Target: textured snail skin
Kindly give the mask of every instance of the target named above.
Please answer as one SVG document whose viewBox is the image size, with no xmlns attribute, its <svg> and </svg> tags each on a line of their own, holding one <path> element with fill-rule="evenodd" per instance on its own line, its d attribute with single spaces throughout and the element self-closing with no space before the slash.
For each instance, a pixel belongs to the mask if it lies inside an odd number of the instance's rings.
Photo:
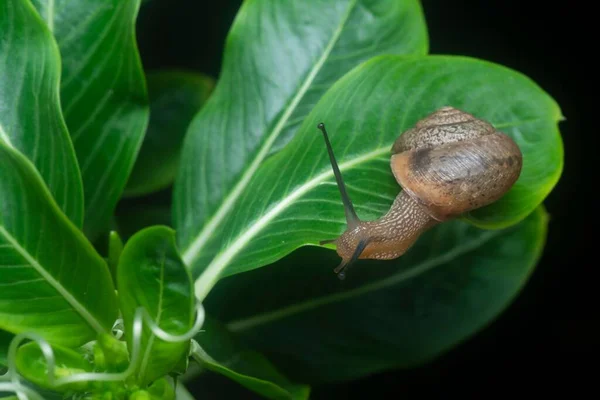
<svg viewBox="0 0 600 400">
<path fill-rule="evenodd" d="M 409 195 L 403 190 L 397 196 L 389 211 L 382 217 L 373 221 L 360 221 L 355 228 L 346 230 L 339 238 L 335 240 L 337 252 L 345 262 L 349 261 L 361 240 L 368 239 L 368 244 L 358 258 L 363 259 L 374 259 L 387 260 L 397 258 L 406 252 L 424 231 L 439 223 L 434 219 Z"/>
<path fill-rule="evenodd" d="M 365 259 L 394 259 L 405 253 L 424 231 L 439 223 L 492 203 L 502 197 L 518 179 L 522 166 L 522 153 L 514 141 L 508 136 L 496 130 L 492 125 L 469 114 L 451 107 L 443 107 L 419 122 L 400 136 L 392 146 L 391 169 L 396 179 L 403 189 L 396 198 L 387 214 L 374 221 L 356 221 L 340 237 L 333 241 L 337 246 L 336 250 L 343 260 L 340 268 L 350 261 L 361 241 L 367 243 L 358 258 Z"/>
</svg>

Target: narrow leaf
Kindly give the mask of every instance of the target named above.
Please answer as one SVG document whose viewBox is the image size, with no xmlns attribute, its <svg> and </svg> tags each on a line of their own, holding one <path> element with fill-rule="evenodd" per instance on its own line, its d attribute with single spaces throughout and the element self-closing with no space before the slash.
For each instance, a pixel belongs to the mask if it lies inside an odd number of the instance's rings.
<svg viewBox="0 0 600 400">
<path fill-rule="evenodd" d="M 129 196 L 136 196 L 145 195 L 168 187 L 174 180 L 179 162 L 181 147 L 185 133 L 193 117 L 207 100 L 214 86 L 214 81 L 209 77 L 195 73 L 179 71 L 157 71 L 146 74 L 150 106 L 150 119 L 143 144 L 130 177 L 124 195 Z"/>
<path fill-rule="evenodd" d="M 205 266 L 208 257 L 214 255 L 214 250 L 209 244 L 214 235 L 222 230 L 227 218 L 238 213 L 237 199 L 248 189 L 253 189 L 250 183 L 266 157 L 279 151 L 292 138 L 307 115 L 328 88 L 345 73 L 360 63 L 378 54 L 424 54 L 427 50 L 427 33 L 419 2 L 415 0 L 345 0 L 285 1 L 256 0 L 243 3 L 228 36 L 221 73 L 214 94 L 193 121 L 187 134 L 174 191 L 174 223 L 184 261 L 196 271 Z"/>
<path fill-rule="evenodd" d="M 109 331 L 117 316 L 117 302 L 107 265 L 82 234 L 61 212 L 33 165 L 24 156 L 0 141 L 0 234 L 0 328 L 13 333 L 28 332 L 38 333 L 50 342 L 67 346 L 78 346 L 92 339 L 99 333 Z"/>
<path fill-rule="evenodd" d="M 204 367 L 212 371 L 223 375 L 233 380 L 247 388 L 269 399 L 308 399 L 310 391 L 309 387 L 305 385 L 293 384 L 279 372 L 272 365 L 264 356 L 255 351 L 248 350 L 239 345 L 227 329 L 214 319 L 207 318 L 203 326 L 203 332 L 197 335 L 196 339 L 200 347 L 193 352 L 192 357 Z"/>
<path fill-rule="evenodd" d="M 533 211 L 550 192 L 560 177 L 563 163 L 562 144 L 557 125 L 561 115 L 557 104 L 533 82 L 519 73 L 497 65 L 470 58 L 441 56 L 411 57 L 381 56 L 359 66 L 335 84 L 315 107 L 293 139 L 286 148 L 266 161 L 251 180 L 247 190 L 237 203 L 236 212 L 223 221 L 222 228 L 214 231 L 199 265 L 194 263 L 193 275 L 203 274 L 196 282 L 196 293 L 201 299 L 220 277 L 247 271 L 273 262 L 300 246 L 338 237 L 346 227 L 343 208 L 323 140 L 317 128 L 318 123 L 325 122 L 350 196 L 360 219 L 375 220 L 386 212 L 401 189 L 394 178 L 389 165 L 392 145 L 398 135 L 438 108 L 449 105 L 487 120 L 514 139 L 523 153 L 523 166 L 520 177 L 512 189 L 496 203 L 471 213 L 465 219 L 479 227 L 500 228 L 517 223 Z M 218 249 L 218 254 L 210 262 L 210 249 Z"/>
<path fill-rule="evenodd" d="M 124 188 L 142 142 L 149 115 L 144 77 L 135 39 L 135 23 L 140 1 L 136 0 L 80 0 L 75 2 L 68 0 L 32 0 L 55 37 L 64 63 L 60 85 L 62 107 L 80 165 L 83 182 L 86 208 L 84 227 L 86 233 L 93 241 L 97 234 L 108 227 L 110 216 Z"/>
<path fill-rule="evenodd" d="M 180 258 L 176 247 L 174 231 L 167 227 L 155 226 L 140 231 L 127 242 L 120 259 L 118 270 L 118 278 L 119 298 L 124 321 L 129 350 L 132 351 L 132 326 L 135 312 L 138 307 L 145 308 L 156 324 L 163 330 L 174 335 L 181 335 L 191 329 L 194 321 L 194 300 L 191 277 Z M 181 358 L 189 350 L 189 342 L 168 343 L 155 336 L 145 324 L 141 341 L 142 359 L 136 372 L 137 380 L 142 386 L 167 374 L 177 365 Z"/>
<path fill-rule="evenodd" d="M 505 229 L 484 231 L 462 221 L 454 221 L 440 225 L 424 235 L 404 257 L 395 261 L 359 261 L 342 284 L 331 271 L 339 261 L 334 251 L 305 247 L 270 267 L 224 279 L 204 302 L 207 310 L 217 314 L 238 337 L 266 354 L 291 377 L 313 383 L 354 379 L 391 368 L 408 368 L 430 361 L 465 340 L 495 319 L 512 301 L 523 287 L 540 257 L 546 239 L 548 216 L 540 208 L 519 224 Z"/>
<path fill-rule="evenodd" d="M 20 151 L 32 161 L 48 186 L 58 205 L 76 226 L 81 227 L 83 220 L 83 191 L 79 169 L 74 150 L 61 112 L 58 88 L 61 68 L 60 56 L 54 39 L 28 0 L 5 0 L 0 3 L 0 30 L 2 34 L 0 42 L 0 141 Z"/>
</svg>

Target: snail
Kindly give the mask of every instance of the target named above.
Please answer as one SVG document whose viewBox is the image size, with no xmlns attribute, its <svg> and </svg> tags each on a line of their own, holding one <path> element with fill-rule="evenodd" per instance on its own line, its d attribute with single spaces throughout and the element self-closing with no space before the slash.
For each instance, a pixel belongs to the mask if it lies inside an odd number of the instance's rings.
<svg viewBox="0 0 600 400">
<path fill-rule="evenodd" d="M 343 280 L 348 267 L 359 259 L 391 260 L 400 257 L 413 245 L 422 233 L 438 224 L 494 202 L 501 198 L 513 185 L 519 177 L 522 166 L 522 154 L 516 143 L 507 135 L 497 130 L 489 123 L 466 112 L 447 106 L 439 109 L 418 122 L 398 137 L 391 148 L 391 171 L 402 189 L 385 215 L 375 221 L 363 221 L 358 218 L 347 192 L 324 124 L 317 124 L 323 134 L 332 167 L 344 207 L 347 224 L 347 230 L 336 239 L 320 241 L 320 245 L 334 243 L 342 262 L 333 271 Z"/>
</svg>

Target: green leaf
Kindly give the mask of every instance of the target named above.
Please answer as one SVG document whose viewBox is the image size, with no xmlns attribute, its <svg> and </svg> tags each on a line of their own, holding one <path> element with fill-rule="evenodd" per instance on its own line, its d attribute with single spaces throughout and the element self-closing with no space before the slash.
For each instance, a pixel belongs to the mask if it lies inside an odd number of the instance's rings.
<svg viewBox="0 0 600 400">
<path fill-rule="evenodd" d="M 130 177 L 124 195 L 129 196 L 138 196 L 143 195 L 166 188 L 171 185 L 175 177 L 179 161 L 181 147 L 185 133 L 192 119 L 206 101 L 211 93 L 215 82 L 210 77 L 195 73 L 179 71 L 157 71 L 146 74 L 147 85 L 150 102 L 150 120 L 143 144 Z"/>
<path fill-rule="evenodd" d="M 171 384 L 164 378 L 154 382 L 148 389 L 148 393 L 150 396 L 151 400 L 175 400 L 176 398 L 175 390 Z"/>
<path fill-rule="evenodd" d="M 214 319 L 207 318 L 204 323 L 202 332 L 195 337 L 199 345 L 193 352 L 192 357 L 204 367 L 211 371 L 221 374 L 233 380 L 247 388 L 269 399 L 308 399 L 310 391 L 309 387 L 305 385 L 293 384 L 279 372 L 272 365 L 264 356 L 257 352 L 246 349 L 239 345 L 227 329 Z"/>
<path fill-rule="evenodd" d="M 117 270 L 119 260 L 123 250 L 123 242 L 120 237 L 118 232 L 114 231 L 109 232 L 108 249 L 108 256 L 107 261 L 113 282 L 116 284 Z"/>
<path fill-rule="evenodd" d="M 59 206 L 75 225 L 81 227 L 83 219 L 83 190 L 77 161 L 61 111 L 59 98 L 60 58 L 56 44 L 51 34 L 27 0 L 5 0 L 0 5 L 0 31 L 3 35 L 0 44 L 0 141 L 20 151 L 33 162 L 48 186 Z"/>
<path fill-rule="evenodd" d="M 0 141 L 0 236 L 0 328 L 13 333 L 28 332 L 38 333 L 51 343 L 72 346 L 80 345 L 94 338 L 99 332 L 109 332 L 117 316 L 117 302 L 113 285 L 106 264 L 79 230 L 61 212 L 33 165 L 22 155 Z"/>
<path fill-rule="evenodd" d="M 543 249 L 547 231 L 548 217 L 541 207 L 518 225 L 500 230 L 483 230 L 461 221 L 447 222 L 426 233 L 402 258 L 392 261 L 361 260 L 349 272 L 345 281 L 340 282 L 331 270 L 340 262 L 335 252 L 321 248 L 305 247 L 270 267 L 225 279 L 216 287 L 204 303 L 208 312 L 216 313 L 238 337 L 273 359 L 291 377 L 313 383 L 354 379 L 390 368 L 413 367 L 433 359 L 469 337 L 493 321 L 516 297 L 532 272 Z"/>
<path fill-rule="evenodd" d="M 380 217 L 388 210 L 400 188 L 393 176 L 389 165 L 392 145 L 398 135 L 438 108 L 447 104 L 489 121 L 515 140 L 523 152 L 524 162 L 520 178 L 509 192 L 496 203 L 471 214 L 467 219 L 476 225 L 497 228 L 517 223 L 533 211 L 553 188 L 561 173 L 563 162 L 562 144 L 557 125 L 561 112 L 554 101 L 532 81 L 515 71 L 490 63 L 470 58 L 442 56 L 413 57 L 381 56 L 359 66 L 335 84 L 315 107 L 287 147 L 264 163 L 251 180 L 248 189 L 236 204 L 236 213 L 223 220 L 221 229 L 214 231 L 199 265 L 194 262 L 194 276 L 203 271 L 200 266 L 208 264 L 196 284 L 196 294 L 201 300 L 219 278 L 257 268 L 277 260 L 300 246 L 338 237 L 346 227 L 343 209 L 322 137 L 317 128 L 318 122 L 325 121 L 350 196 L 361 219 L 370 220 Z M 218 249 L 218 254 L 210 261 L 212 253 L 207 249 Z"/>
<path fill-rule="evenodd" d="M 132 350 L 132 325 L 137 307 L 144 307 L 151 317 L 162 330 L 174 335 L 184 334 L 192 328 L 195 314 L 194 300 L 191 277 L 180 258 L 175 243 L 175 235 L 172 229 L 162 226 L 155 226 L 140 231 L 127 242 L 120 259 L 118 270 L 118 281 L 119 297 L 129 349 Z M 189 347 L 189 342 L 168 343 L 156 337 L 145 324 L 141 341 L 142 354 L 139 367 L 136 371 L 137 380 L 142 386 L 169 373 L 178 363 Z"/>
<path fill-rule="evenodd" d="M 280 150 L 295 134 L 304 119 L 328 88 L 345 73 L 362 62 L 378 54 L 425 54 L 427 50 L 427 34 L 420 4 L 417 0 L 319 0 L 297 3 L 263 0 L 243 2 L 227 38 L 222 68 L 214 94 L 192 122 L 185 139 L 182 156 L 174 188 L 174 212 L 173 219 L 184 261 L 197 273 L 215 252 L 208 243 L 226 227 L 225 221 L 240 210 L 237 200 L 245 191 L 253 189 L 251 182 L 266 158 Z M 357 103 L 364 104 L 363 99 L 355 98 Z"/>
<path fill-rule="evenodd" d="M 135 22 L 139 6 L 139 0 L 106 0 L 102 1 L 90 0 L 32 0 L 58 42 L 63 63 L 62 77 L 60 84 L 62 107 L 80 165 L 84 189 L 86 209 L 84 221 L 85 232 L 93 241 L 100 232 L 108 227 L 110 216 L 125 186 L 143 139 L 148 120 L 149 110 L 143 72 L 135 40 Z"/>
<path fill-rule="evenodd" d="M 121 340 L 116 339 L 112 334 L 101 334 L 95 342 L 92 351 L 94 361 L 94 365 L 97 370 L 113 372 L 122 372 L 126 370 L 130 363 L 130 355 L 127 347 L 127 343 Z"/>
<path fill-rule="evenodd" d="M 30 342 L 18 348 L 16 359 L 16 366 L 19 373 L 26 379 L 42 388 L 49 389 L 60 392 L 77 391 L 85 391 L 91 384 L 88 382 L 80 382 L 67 384 L 59 386 L 55 386 L 48 379 L 49 368 L 47 361 L 38 344 L 34 342 Z M 56 378 L 61 378 L 76 374 L 87 372 L 93 372 L 93 365 L 88 361 L 79 353 L 71 349 L 54 345 L 52 348 L 55 359 L 54 373 Z"/>
</svg>

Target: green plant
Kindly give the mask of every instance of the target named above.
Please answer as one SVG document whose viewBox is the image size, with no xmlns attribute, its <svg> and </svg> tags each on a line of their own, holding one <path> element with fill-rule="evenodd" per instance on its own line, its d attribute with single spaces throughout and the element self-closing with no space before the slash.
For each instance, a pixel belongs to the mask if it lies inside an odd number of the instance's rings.
<svg viewBox="0 0 600 400">
<path fill-rule="evenodd" d="M 142 70 L 133 33 L 140 0 L 4 0 L 0 5 L 0 367 L 8 367 L 0 380 L 0 392 L 33 398 L 140 399 L 190 398 L 176 380 L 195 376 L 189 361 L 227 377 L 268 398 L 308 398 L 309 384 L 351 379 L 389 368 L 409 368 L 435 358 L 489 323 L 512 301 L 531 273 L 544 246 L 548 219 L 541 203 L 557 183 L 564 163 L 558 125 L 561 115 L 558 105 L 529 78 L 499 65 L 465 57 L 428 55 L 427 33 L 423 13 L 417 0 L 319 0 L 293 3 L 268 0 L 244 1 L 227 39 L 222 70 L 214 89 L 210 78 L 182 71 L 146 72 Z M 326 121 L 357 213 L 364 219 L 375 219 L 389 207 L 399 189 L 389 169 L 389 149 L 397 135 L 436 108 L 449 104 L 488 120 L 518 143 L 524 155 L 523 171 L 515 186 L 500 201 L 428 231 L 402 259 L 386 262 L 364 261 L 342 285 L 331 271 L 339 260 L 332 250 L 315 246 L 319 241 L 340 235 L 346 223 L 317 122 Z M 147 196 L 173 184 L 173 208 L 114 211 L 122 196 Z"/>
</svg>

